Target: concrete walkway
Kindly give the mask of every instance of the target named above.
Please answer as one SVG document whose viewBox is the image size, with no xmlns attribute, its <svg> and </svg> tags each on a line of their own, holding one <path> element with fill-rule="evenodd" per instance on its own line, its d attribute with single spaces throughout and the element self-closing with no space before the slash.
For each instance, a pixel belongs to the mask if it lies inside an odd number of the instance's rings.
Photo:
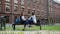
<svg viewBox="0 0 60 34">
<path fill-rule="evenodd" d="M 46 30 L 43 30 L 39 31 L 0 31 L 0 34 L 3 34 L 1 33 L 6 34 L 60 34 L 60 31 L 50 31 Z"/>
</svg>

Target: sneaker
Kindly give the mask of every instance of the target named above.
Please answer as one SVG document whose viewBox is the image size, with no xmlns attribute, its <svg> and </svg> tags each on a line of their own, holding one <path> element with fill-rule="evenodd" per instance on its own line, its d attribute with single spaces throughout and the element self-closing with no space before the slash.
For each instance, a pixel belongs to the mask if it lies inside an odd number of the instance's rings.
<svg viewBox="0 0 60 34">
<path fill-rule="evenodd" d="M 22 29 L 23 32 L 25 29 Z"/>
</svg>

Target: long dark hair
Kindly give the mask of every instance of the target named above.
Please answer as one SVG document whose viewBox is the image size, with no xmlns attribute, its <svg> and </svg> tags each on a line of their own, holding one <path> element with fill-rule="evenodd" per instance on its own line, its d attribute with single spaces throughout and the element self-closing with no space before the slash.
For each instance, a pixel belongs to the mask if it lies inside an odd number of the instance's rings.
<svg viewBox="0 0 60 34">
<path fill-rule="evenodd" d="M 34 15 L 34 12 L 32 12 L 32 15 Z"/>
<path fill-rule="evenodd" d="M 23 15 L 23 12 L 21 12 L 20 17 L 20 19 Z"/>
</svg>

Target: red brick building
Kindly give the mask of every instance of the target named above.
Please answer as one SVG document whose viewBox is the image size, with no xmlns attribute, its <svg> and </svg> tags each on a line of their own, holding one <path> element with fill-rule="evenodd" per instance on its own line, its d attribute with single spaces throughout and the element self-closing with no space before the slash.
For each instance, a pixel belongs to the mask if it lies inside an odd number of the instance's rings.
<svg viewBox="0 0 60 34">
<path fill-rule="evenodd" d="M 35 12 L 36 16 L 40 16 L 40 19 L 41 19 L 41 23 L 46 23 L 48 18 L 50 23 L 60 23 L 59 19 L 60 20 L 60 15 L 59 14 L 60 13 L 60 10 L 59 10 L 60 8 L 59 7 L 60 7 L 60 4 L 57 3 L 52 0 L 0 0 L 0 16 L 5 16 L 6 17 L 6 22 L 13 23 L 14 22 L 15 17 L 19 17 L 21 13 L 21 12 L 24 12 L 24 15 L 31 14 L 32 12 Z M 57 7 L 55 8 L 55 7 Z M 57 9 L 58 8 L 58 9 Z M 50 19 L 49 18 L 50 18 Z"/>
</svg>

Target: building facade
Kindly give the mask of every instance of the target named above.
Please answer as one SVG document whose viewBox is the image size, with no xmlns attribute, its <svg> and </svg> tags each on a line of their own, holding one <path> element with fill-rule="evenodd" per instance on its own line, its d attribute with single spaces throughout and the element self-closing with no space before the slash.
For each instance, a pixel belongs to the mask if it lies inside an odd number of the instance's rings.
<svg viewBox="0 0 60 34">
<path fill-rule="evenodd" d="M 15 18 L 20 16 L 22 11 L 23 13 L 24 11 L 24 15 L 27 15 L 32 13 L 33 11 L 37 17 L 39 16 L 42 24 L 45 23 L 49 23 L 47 22 L 54 23 L 60 23 L 59 19 L 60 21 L 60 19 L 57 18 L 60 18 L 60 14 L 59 16 L 60 10 L 59 11 L 60 8 L 57 6 L 60 6 L 60 4 L 58 4 L 52 0 L 0 0 L 0 16 L 5 16 L 6 18 L 6 22 L 9 23 L 14 23 L 14 20 Z M 56 7 L 56 8 L 55 9 L 55 7 Z M 57 8 L 58 8 L 58 9 L 57 10 Z M 55 19 L 56 18 L 58 19 Z"/>
</svg>

